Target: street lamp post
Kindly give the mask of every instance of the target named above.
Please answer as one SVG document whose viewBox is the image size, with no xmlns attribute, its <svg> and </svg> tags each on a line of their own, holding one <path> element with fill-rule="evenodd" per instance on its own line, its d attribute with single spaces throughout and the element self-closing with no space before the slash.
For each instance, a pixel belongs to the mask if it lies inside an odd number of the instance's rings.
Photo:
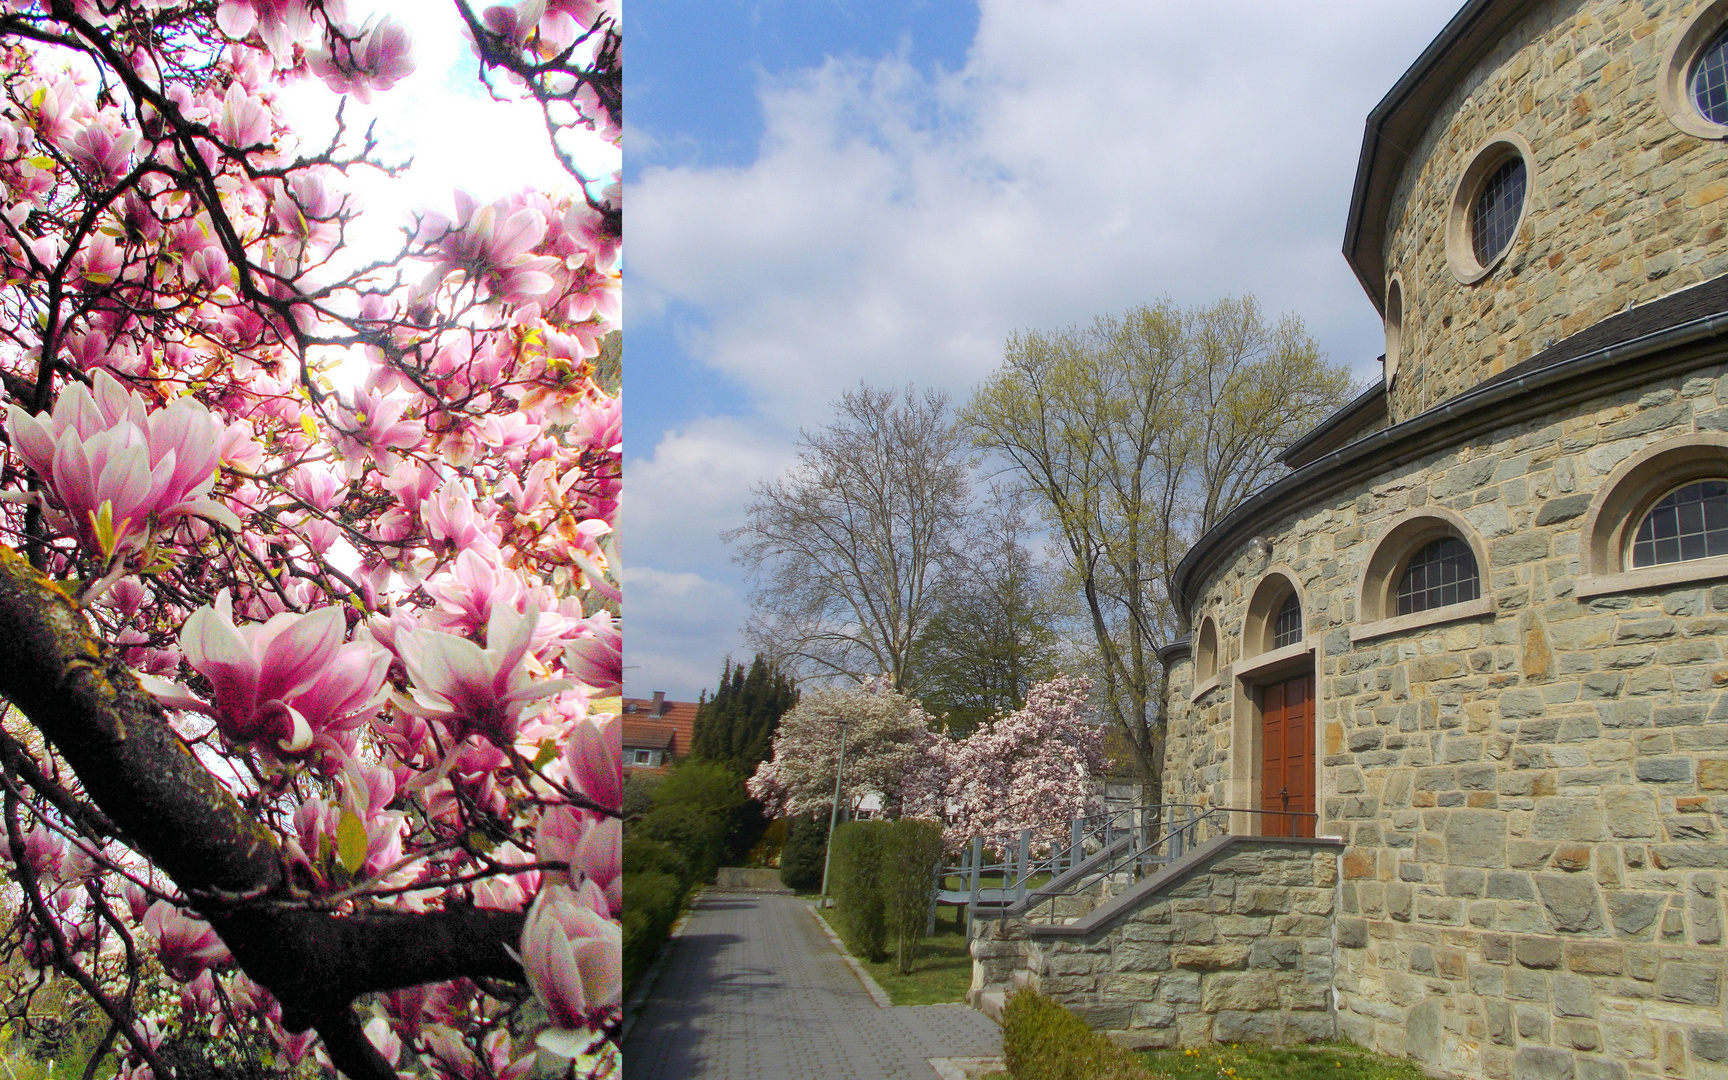
<svg viewBox="0 0 1728 1080">
<path fill-rule="evenodd" d="M 840 746 L 834 797 L 831 812 L 827 846 L 825 852 L 822 894 L 825 899 L 829 892 L 829 875 L 832 853 L 832 839 L 839 812 L 843 774 L 847 720 L 841 717 L 838 722 L 840 733 Z"/>
</svg>

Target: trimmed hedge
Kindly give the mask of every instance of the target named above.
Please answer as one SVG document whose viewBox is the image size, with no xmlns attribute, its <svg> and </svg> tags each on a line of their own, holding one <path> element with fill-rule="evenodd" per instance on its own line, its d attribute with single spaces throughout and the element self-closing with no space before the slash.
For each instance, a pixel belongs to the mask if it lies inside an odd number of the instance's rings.
<svg viewBox="0 0 1728 1080">
<path fill-rule="evenodd" d="M 853 953 L 876 963 L 886 959 L 887 926 L 882 877 L 883 854 L 891 822 L 873 820 L 844 823 L 833 832 L 830 877 L 830 888 L 835 900 L 835 911 L 841 935 Z"/>
<path fill-rule="evenodd" d="M 910 974 L 919 941 L 924 935 L 935 890 L 935 874 L 942 857 L 943 827 L 938 821 L 904 820 L 893 823 L 884 855 L 883 874 L 884 905 L 889 937 L 895 944 L 899 974 Z"/>
<path fill-rule="evenodd" d="M 935 873 L 942 854 L 942 826 L 934 821 L 907 820 L 853 822 L 835 829 L 831 887 L 842 936 L 854 953 L 877 963 L 887 959 L 889 941 L 893 941 L 899 972 L 908 974 L 928 918 Z"/>
<path fill-rule="evenodd" d="M 1028 989 L 1009 996 L 1003 1016 L 1003 1046 L 1007 1069 L 1015 1080 L 1150 1080 L 1150 1074 L 1139 1065 L 1135 1056 L 1104 1036 L 1092 1031 L 1083 1020 L 1061 1005 Z"/>
</svg>

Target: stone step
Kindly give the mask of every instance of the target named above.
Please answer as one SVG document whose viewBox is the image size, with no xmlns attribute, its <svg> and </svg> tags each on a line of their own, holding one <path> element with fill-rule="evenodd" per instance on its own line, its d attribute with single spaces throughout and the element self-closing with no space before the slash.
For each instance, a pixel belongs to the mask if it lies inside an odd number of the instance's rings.
<svg viewBox="0 0 1728 1080">
<path fill-rule="evenodd" d="M 1008 991 L 999 987 L 994 989 L 985 989 L 977 994 L 975 1008 L 989 1018 L 999 1024 L 1002 1023 Z"/>
</svg>

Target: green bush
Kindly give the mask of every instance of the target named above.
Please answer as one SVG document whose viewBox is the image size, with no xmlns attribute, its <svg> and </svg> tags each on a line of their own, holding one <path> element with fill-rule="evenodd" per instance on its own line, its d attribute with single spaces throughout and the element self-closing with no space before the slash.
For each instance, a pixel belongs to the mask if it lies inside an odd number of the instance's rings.
<svg viewBox="0 0 1728 1080">
<path fill-rule="evenodd" d="M 689 863 L 691 878 L 697 881 L 711 881 L 719 862 L 720 850 L 726 835 L 726 821 L 711 811 L 695 806 L 672 804 L 655 806 L 633 829 L 633 836 L 670 845 Z"/>
<path fill-rule="evenodd" d="M 692 759 L 682 762 L 667 776 L 653 796 L 655 810 L 671 806 L 691 808 L 713 815 L 721 825 L 718 839 L 694 861 L 703 861 L 711 854 L 703 880 L 711 879 L 713 866 L 740 864 L 767 825 L 759 804 L 749 799 L 742 777 L 723 764 Z M 687 857 L 699 854 L 686 851 Z"/>
<path fill-rule="evenodd" d="M 935 874 L 942 857 L 943 826 L 938 822 L 923 820 L 902 820 L 890 823 L 884 849 L 881 876 L 888 936 L 894 943 L 899 974 L 910 974 L 919 940 L 923 937 L 935 891 Z"/>
<path fill-rule="evenodd" d="M 627 876 L 636 874 L 657 873 L 670 875 L 679 880 L 681 890 L 687 890 L 694 880 L 693 870 L 688 859 L 673 845 L 660 841 L 648 839 L 634 834 L 626 837 L 622 846 L 622 871 Z"/>
<path fill-rule="evenodd" d="M 1004 1013 L 1002 1038 L 1007 1070 L 1015 1080 L 1149 1080 L 1149 1074 L 1140 1067 L 1133 1055 L 1107 1038 L 1092 1031 L 1083 1020 L 1059 1004 L 1030 990 L 1017 992 L 1008 999 Z"/>
<path fill-rule="evenodd" d="M 807 892 L 820 888 L 827 840 L 829 811 L 825 809 L 815 815 L 791 818 L 785 844 L 781 851 L 780 876 L 784 885 L 797 891 Z"/>
<path fill-rule="evenodd" d="M 626 992 L 651 963 L 661 944 L 665 941 L 681 907 L 685 891 L 678 878 L 670 874 L 652 871 L 631 873 L 627 869 L 624 876 L 622 917 L 624 980 Z"/>
<path fill-rule="evenodd" d="M 627 772 L 624 779 L 622 799 L 622 811 L 626 826 L 636 823 L 652 809 L 655 795 L 665 778 L 656 772 L 638 769 Z"/>
<path fill-rule="evenodd" d="M 843 939 L 853 954 L 879 963 L 886 958 L 887 922 L 883 874 L 886 849 L 891 830 L 889 821 L 861 821 L 842 824 L 834 830 L 829 889 L 835 900 L 835 912 Z"/>
</svg>

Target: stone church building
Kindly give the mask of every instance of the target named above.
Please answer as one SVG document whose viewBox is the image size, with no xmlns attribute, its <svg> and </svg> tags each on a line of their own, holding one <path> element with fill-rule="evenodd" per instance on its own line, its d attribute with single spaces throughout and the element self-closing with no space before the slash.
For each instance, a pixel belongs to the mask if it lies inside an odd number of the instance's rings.
<svg viewBox="0 0 1728 1080">
<path fill-rule="evenodd" d="M 1343 252 L 1385 322 L 1384 380 L 1286 451 L 1291 472 L 1250 499 L 1192 548 L 1177 575 L 1190 641 L 1168 649 L 1167 801 L 1314 814 L 1289 828 L 1241 820 L 1237 829 L 1311 836 L 1328 940 L 1303 939 L 1276 969 L 1325 974 L 1332 1031 L 1384 1052 L 1409 1053 L 1450 1074 L 1542 1080 L 1728 1076 L 1728 490 L 1728 0 L 1471 0 L 1368 116 Z"/>
</svg>

